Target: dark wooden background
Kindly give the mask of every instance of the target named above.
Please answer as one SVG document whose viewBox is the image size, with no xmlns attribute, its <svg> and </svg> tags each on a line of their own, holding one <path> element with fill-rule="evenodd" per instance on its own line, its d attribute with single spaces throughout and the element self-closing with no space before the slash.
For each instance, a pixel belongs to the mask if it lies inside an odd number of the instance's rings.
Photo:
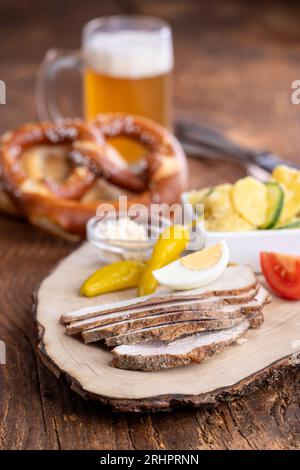
<svg viewBox="0 0 300 470">
<path fill-rule="evenodd" d="M 7 105 L 0 105 L 0 132 L 35 118 L 34 81 L 38 65 L 47 49 L 51 47 L 75 48 L 79 46 L 81 26 L 89 19 L 107 14 L 142 13 L 163 17 L 171 23 L 174 33 L 176 56 L 175 85 L 174 89 L 176 114 L 206 121 L 223 129 L 230 135 L 250 145 L 272 149 L 291 161 L 300 161 L 300 107 L 290 103 L 292 81 L 300 78 L 300 5 L 294 2 L 264 1 L 257 2 L 237 1 L 147 0 L 143 1 L 55 0 L 0 0 L 0 78 L 7 83 Z M 7 343 L 7 365 L 0 365 L 0 449 L 162 449 L 300 449 L 300 372 L 284 378 L 280 377 L 271 387 L 259 389 L 248 398 L 208 410 L 180 410 L 169 413 L 130 415 L 113 414 L 99 405 L 86 402 L 70 390 L 63 379 L 58 380 L 42 365 L 35 352 L 37 337 L 31 313 L 31 296 L 34 287 L 57 261 L 73 249 L 74 245 L 50 237 L 19 221 L 0 217 L 0 339 Z M 244 173 L 241 169 L 221 162 L 213 165 L 191 161 L 192 173 L 191 186 L 236 179 Z"/>
</svg>

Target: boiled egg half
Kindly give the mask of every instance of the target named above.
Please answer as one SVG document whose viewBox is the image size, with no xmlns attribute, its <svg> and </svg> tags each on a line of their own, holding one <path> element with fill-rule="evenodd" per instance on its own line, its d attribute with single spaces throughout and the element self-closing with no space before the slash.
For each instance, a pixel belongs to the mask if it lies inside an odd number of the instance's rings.
<svg viewBox="0 0 300 470">
<path fill-rule="evenodd" d="M 184 290 L 197 288 L 208 284 L 216 280 L 224 271 L 229 261 L 229 251 L 225 241 L 218 242 L 219 243 L 190 254 L 175 261 L 167 265 L 160 269 L 153 271 L 153 275 L 160 285 L 168 287 L 177 290 Z"/>
</svg>

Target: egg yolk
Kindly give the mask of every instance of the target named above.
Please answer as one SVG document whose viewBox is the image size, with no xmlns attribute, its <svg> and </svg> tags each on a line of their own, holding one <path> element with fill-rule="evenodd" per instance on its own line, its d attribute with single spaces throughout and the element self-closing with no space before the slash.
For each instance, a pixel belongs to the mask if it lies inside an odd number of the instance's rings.
<svg viewBox="0 0 300 470">
<path fill-rule="evenodd" d="M 202 270 L 207 269 L 213 266 L 218 262 L 221 257 L 222 253 L 222 247 L 221 243 L 217 244 L 186 256 L 181 259 L 180 262 L 183 266 L 189 269 L 198 271 Z"/>
</svg>

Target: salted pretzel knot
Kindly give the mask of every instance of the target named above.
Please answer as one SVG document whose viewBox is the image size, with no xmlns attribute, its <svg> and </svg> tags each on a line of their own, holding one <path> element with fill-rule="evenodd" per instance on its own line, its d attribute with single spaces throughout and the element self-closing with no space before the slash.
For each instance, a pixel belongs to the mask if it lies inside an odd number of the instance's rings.
<svg viewBox="0 0 300 470">
<path fill-rule="evenodd" d="M 91 199 L 87 202 L 75 197 L 67 197 L 73 192 L 77 197 L 90 183 L 87 177 L 94 178 L 96 174 L 119 186 L 138 192 L 143 191 L 138 195 L 128 197 L 128 208 L 135 204 L 143 204 L 148 206 L 155 202 L 172 204 L 179 201 L 181 192 L 186 189 L 187 175 L 187 167 L 185 155 L 178 141 L 170 132 L 146 118 L 116 114 L 114 115 L 100 115 L 90 126 L 78 120 L 68 121 L 57 124 L 48 123 L 27 125 L 3 137 L 0 143 L 0 162 L 2 184 L 6 192 L 24 215 L 34 224 L 63 237 L 76 236 L 84 237 L 86 232 L 86 223 L 96 212 L 100 205 L 108 203 L 115 211 L 119 210 L 119 199 L 111 200 Z M 43 144 L 67 144 L 71 146 L 68 155 L 75 164 L 73 171 L 69 177 L 54 189 L 48 184 L 41 185 L 29 179 L 21 166 L 22 154 L 30 146 Z M 142 176 L 134 174 L 117 152 L 112 151 L 106 142 L 104 137 L 116 137 L 121 135 L 126 136 L 139 142 L 146 148 L 146 171 Z M 79 170 L 85 171 L 84 175 L 80 174 Z"/>
<path fill-rule="evenodd" d="M 52 195 L 66 199 L 80 199 L 94 183 L 97 176 L 102 176 L 109 181 L 121 187 L 139 192 L 144 189 L 145 183 L 141 178 L 130 171 L 126 162 L 106 141 L 100 131 L 93 126 L 84 123 L 80 120 L 67 120 L 59 123 L 28 124 L 4 136 L 1 142 L 1 165 L 4 176 L 4 183 L 8 191 L 17 197 L 23 191 L 28 192 L 32 191 Z M 70 175 L 61 182 L 54 181 L 46 176 L 42 181 L 32 181 L 26 173 L 22 164 L 22 156 L 25 150 L 31 147 L 45 144 L 50 145 L 67 144 L 70 148 L 65 155 L 73 164 Z M 88 167 L 76 164 L 74 157 L 77 152 L 98 163 L 96 175 Z"/>
</svg>

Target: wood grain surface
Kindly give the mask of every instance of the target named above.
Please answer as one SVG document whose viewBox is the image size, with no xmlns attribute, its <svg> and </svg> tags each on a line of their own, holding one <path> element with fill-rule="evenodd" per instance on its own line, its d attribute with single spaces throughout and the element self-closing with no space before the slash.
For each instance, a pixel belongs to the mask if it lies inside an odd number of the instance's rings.
<svg viewBox="0 0 300 470">
<path fill-rule="evenodd" d="M 0 78 L 7 83 L 7 105 L 0 105 L 0 132 L 36 118 L 34 98 L 34 79 L 39 62 L 47 48 L 55 46 L 74 48 L 79 47 L 81 26 L 88 20 L 104 14 L 131 13 L 153 14 L 169 20 L 173 28 L 176 52 L 176 70 L 174 88 L 176 114 L 215 124 L 243 142 L 254 146 L 272 149 L 291 161 L 299 161 L 300 144 L 299 137 L 300 107 L 290 104 L 291 82 L 300 77 L 300 35 L 298 22 L 300 7 L 293 2 L 191 1 L 187 0 L 103 1 L 92 0 L 83 3 L 78 0 L 27 1 L 3 0 L 0 4 Z M 0 222 L 0 339 L 6 342 L 8 364 L 0 366 L 0 447 L 4 449 L 281 449 L 300 449 L 300 373 L 295 370 L 287 376 L 280 375 L 268 386 L 255 390 L 248 396 L 213 409 L 174 411 L 170 413 L 149 413 L 141 415 L 115 414 L 95 403 L 87 403 L 70 390 L 63 377 L 57 381 L 36 356 L 37 337 L 31 314 L 32 291 L 55 263 L 75 247 L 69 243 L 54 239 L 19 221 L 1 217 Z M 191 186 L 236 179 L 243 174 L 242 169 L 221 162 L 217 165 L 191 161 Z M 75 87 L 70 92 L 78 93 Z"/>
</svg>

